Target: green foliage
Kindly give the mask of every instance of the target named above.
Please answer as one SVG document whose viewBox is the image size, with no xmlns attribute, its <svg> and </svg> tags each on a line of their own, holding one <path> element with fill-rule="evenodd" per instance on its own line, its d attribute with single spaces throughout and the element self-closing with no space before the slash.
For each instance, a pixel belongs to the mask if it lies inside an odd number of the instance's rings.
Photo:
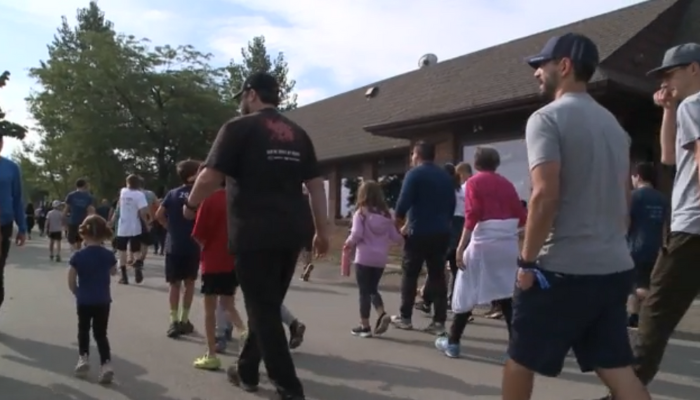
<svg viewBox="0 0 700 400">
<path fill-rule="evenodd" d="M 400 192 L 403 181 L 404 174 L 398 175 L 394 174 L 380 177 L 378 181 L 383 190 L 386 201 L 389 207 L 393 209 L 396 205 Z M 357 200 L 357 192 L 362 181 L 362 178 L 346 178 L 344 181 L 344 186 L 348 189 L 349 193 L 346 200 L 348 207 L 354 207 Z"/>
<path fill-rule="evenodd" d="M 18 124 L 5 120 L 5 114 L 0 107 L 0 137 L 11 137 L 19 139 L 23 139 L 25 137 L 27 130 L 26 128 Z M 9 71 L 5 71 L 0 74 L 0 88 L 3 88 L 7 83 L 9 81 L 10 75 Z"/>
<path fill-rule="evenodd" d="M 252 70 L 267 70 L 276 75 L 282 84 L 286 107 L 295 107 L 294 81 L 287 78 L 288 67 L 282 54 L 271 60 L 262 37 L 254 38 L 242 52 L 242 61 L 222 68 L 212 67 L 212 55 L 199 52 L 192 46 L 153 45 L 149 40 L 118 33 L 95 2 L 77 12 L 76 24 L 72 26 L 65 17 L 48 47 L 48 59 L 29 72 L 42 88 L 27 99 L 31 113 L 40 128 L 40 144 L 30 150 L 48 190 L 69 190 L 77 178 L 84 177 L 89 180 L 93 191 L 100 196 L 113 197 L 122 185 L 127 174 L 140 174 L 153 191 L 178 184 L 174 166 L 178 161 L 189 158 L 203 160 L 220 126 L 235 114 L 239 104 L 231 97 L 242 85 L 243 78 Z"/>
</svg>

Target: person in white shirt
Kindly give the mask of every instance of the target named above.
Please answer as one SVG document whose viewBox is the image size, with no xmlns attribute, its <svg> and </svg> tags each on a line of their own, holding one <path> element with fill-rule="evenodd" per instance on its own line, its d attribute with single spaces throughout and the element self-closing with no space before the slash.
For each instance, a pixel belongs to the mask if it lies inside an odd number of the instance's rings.
<svg viewBox="0 0 700 400">
<path fill-rule="evenodd" d="M 127 249 L 137 258 L 134 262 L 135 278 L 136 283 L 141 283 L 143 279 L 143 261 L 135 255 L 140 253 L 141 249 L 143 228 L 145 225 L 148 213 L 148 203 L 145 195 L 141 188 L 141 181 L 139 177 L 135 175 L 129 175 L 126 180 L 126 187 L 121 189 L 118 202 L 119 212 L 115 245 L 119 255 L 119 259 L 121 275 L 120 284 L 128 284 L 128 276 L 126 267 L 127 263 Z"/>
</svg>

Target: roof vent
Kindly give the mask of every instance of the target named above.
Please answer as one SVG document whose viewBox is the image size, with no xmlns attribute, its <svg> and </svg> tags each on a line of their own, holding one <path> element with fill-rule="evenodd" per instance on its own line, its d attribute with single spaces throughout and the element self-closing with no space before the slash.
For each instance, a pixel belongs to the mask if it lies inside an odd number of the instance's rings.
<svg viewBox="0 0 700 400">
<path fill-rule="evenodd" d="M 365 96 L 368 100 L 375 97 L 378 94 L 379 88 L 375 86 L 368 88 L 365 93 Z"/>
<path fill-rule="evenodd" d="M 431 53 L 429 53 L 424 55 L 419 59 L 418 64 L 419 68 L 425 68 L 434 65 L 438 63 L 438 59 L 436 55 Z"/>
</svg>

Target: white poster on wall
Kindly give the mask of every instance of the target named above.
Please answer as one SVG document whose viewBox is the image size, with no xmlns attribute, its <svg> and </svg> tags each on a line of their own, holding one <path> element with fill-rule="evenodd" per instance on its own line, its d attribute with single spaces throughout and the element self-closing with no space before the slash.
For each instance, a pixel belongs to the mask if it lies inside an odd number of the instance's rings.
<svg viewBox="0 0 700 400">
<path fill-rule="evenodd" d="M 499 153 L 501 160 L 501 164 L 497 172 L 511 181 L 514 185 L 521 199 L 528 201 L 529 199 L 531 188 L 528 162 L 527 157 L 527 151 L 524 138 L 513 140 L 482 144 L 480 146 L 487 146 L 495 148 Z M 475 151 L 478 146 L 463 146 L 463 160 L 473 165 Z"/>
</svg>

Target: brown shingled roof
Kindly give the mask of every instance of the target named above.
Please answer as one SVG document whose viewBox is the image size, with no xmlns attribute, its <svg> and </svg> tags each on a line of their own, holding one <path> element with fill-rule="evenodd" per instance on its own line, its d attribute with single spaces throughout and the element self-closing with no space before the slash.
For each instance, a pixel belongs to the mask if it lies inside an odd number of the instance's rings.
<svg viewBox="0 0 700 400">
<path fill-rule="evenodd" d="M 320 161 L 325 161 L 407 147 L 408 141 L 370 135 L 363 127 L 386 125 L 444 114 L 449 114 L 485 105 L 536 95 L 538 88 L 532 76 L 532 71 L 523 61 L 524 57 L 537 53 L 550 37 L 568 32 L 577 32 L 587 35 L 598 44 L 602 62 L 675 4 L 689 0 L 652 0 L 612 12 L 438 63 L 430 67 L 409 72 L 308 105 L 289 112 L 288 116 L 307 129 L 315 144 Z M 366 88 L 379 87 L 378 95 L 370 100 L 365 99 Z M 608 77 L 600 70 L 593 79 L 600 81 Z"/>
</svg>

